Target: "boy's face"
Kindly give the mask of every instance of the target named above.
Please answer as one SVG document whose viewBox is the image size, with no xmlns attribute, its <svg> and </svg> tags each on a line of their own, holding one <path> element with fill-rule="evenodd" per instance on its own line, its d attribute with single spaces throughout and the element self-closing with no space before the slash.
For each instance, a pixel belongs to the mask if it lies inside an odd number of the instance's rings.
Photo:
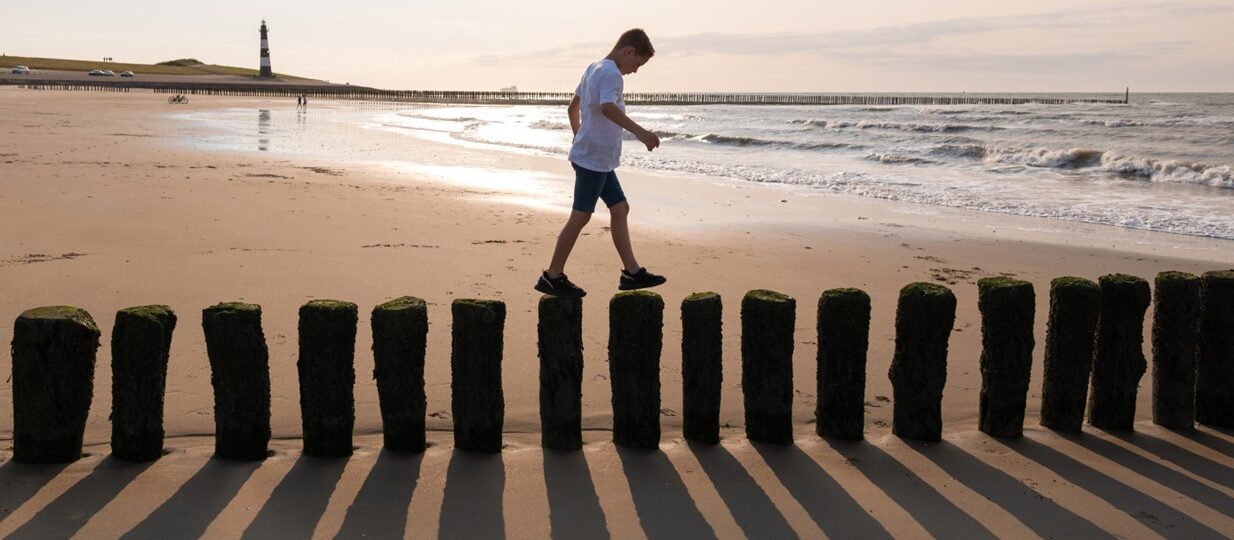
<svg viewBox="0 0 1234 540">
<path fill-rule="evenodd" d="M 637 73 L 638 69 L 648 62 L 649 58 L 640 55 L 635 51 L 634 47 L 623 47 L 619 53 L 616 63 L 622 75 L 627 75 Z"/>
</svg>

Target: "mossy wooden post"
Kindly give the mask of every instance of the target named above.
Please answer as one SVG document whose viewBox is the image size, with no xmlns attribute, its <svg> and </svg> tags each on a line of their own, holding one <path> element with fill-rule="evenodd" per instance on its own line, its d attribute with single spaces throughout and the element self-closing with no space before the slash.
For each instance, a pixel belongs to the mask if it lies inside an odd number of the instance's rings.
<svg viewBox="0 0 1234 540">
<path fill-rule="evenodd" d="M 358 317 L 358 308 L 354 303 L 323 299 L 309 301 L 299 309 L 299 355 L 297 363 L 300 391 L 300 401 L 305 455 L 323 458 L 344 457 L 352 455 L 352 439 L 354 423 L 354 351 Z"/>
<path fill-rule="evenodd" d="M 752 290 L 743 297 L 741 310 L 742 330 L 742 383 L 747 437 L 751 440 L 786 445 L 792 443 L 792 399 L 793 393 L 792 360 L 796 305 L 794 298 L 777 292 L 765 290 Z"/>
<path fill-rule="evenodd" d="M 1101 290 L 1101 307 L 1096 336 L 1088 417 L 1090 425 L 1103 430 L 1133 430 L 1136 398 L 1139 382 L 1146 370 L 1147 363 L 1143 353 L 1143 320 L 1151 295 L 1147 281 L 1139 277 L 1122 274 L 1109 274 L 1098 279 Z"/>
<path fill-rule="evenodd" d="M 722 361 L 722 303 L 720 295 L 713 292 L 703 292 L 690 295 L 681 304 L 682 328 L 683 422 L 684 437 L 689 440 L 711 444 L 719 443 L 719 415 L 723 374 Z"/>
<path fill-rule="evenodd" d="M 211 371 L 211 382 L 214 394 L 215 437 L 215 457 L 236 460 L 262 460 L 267 457 L 270 434 L 270 386 L 268 352 L 261 324 L 261 306 L 231 301 L 203 309 L 202 321 Z"/>
<path fill-rule="evenodd" d="M 423 452 L 426 447 L 425 427 L 426 401 L 424 382 L 424 367 L 428 324 L 426 303 L 422 299 L 404 296 L 379 305 L 373 309 L 371 323 L 373 339 L 374 370 L 373 375 L 377 385 L 382 419 L 384 448 L 398 452 Z"/>
<path fill-rule="evenodd" d="M 1035 293 L 1031 283 L 1006 277 L 991 277 L 978 280 L 978 301 L 982 322 L 982 351 L 980 362 L 982 381 L 979 402 L 979 430 L 992 436 L 1014 438 L 1022 436 L 1027 393 L 1031 374 L 1032 354 L 1035 343 L 1033 332 L 1035 309 Z"/>
<path fill-rule="evenodd" d="M 538 344 L 540 388 L 539 392 L 542 447 L 551 449 L 569 451 L 582 449 L 581 420 L 581 392 L 583 365 L 582 320 L 582 298 L 542 296 L 539 301 L 538 312 Z"/>
<path fill-rule="evenodd" d="M 1152 343 L 1153 365 L 1152 371 L 1153 397 L 1152 415 L 1154 423 L 1172 429 L 1193 429 L 1196 379 L 1196 351 L 1200 303 L 1200 278 L 1192 274 L 1180 272 L 1161 272 L 1155 278 L 1154 318 L 1152 330 Z"/>
<path fill-rule="evenodd" d="M 12 344 L 13 440 L 13 461 L 35 464 L 73 462 L 81 458 L 85 424 L 93 395 L 94 368 L 100 333 L 95 322 L 85 310 L 68 306 L 51 306 L 26 310 L 15 321 Z"/>
<path fill-rule="evenodd" d="M 951 290 L 941 285 L 916 281 L 901 289 L 897 306 L 895 350 L 889 373 L 893 388 L 893 434 L 905 438 L 932 441 L 940 440 L 942 429 L 941 404 L 946 378 L 948 343 L 954 323 L 956 300 Z"/>
<path fill-rule="evenodd" d="M 663 300 L 659 295 L 646 291 L 630 291 L 617 294 L 610 301 L 608 351 L 613 413 L 613 437 L 616 444 L 628 447 L 653 449 L 658 448 L 660 433 L 660 391 L 659 368 L 662 346 Z"/>
<path fill-rule="evenodd" d="M 506 309 L 504 302 L 494 300 L 456 299 L 452 304 L 452 332 L 451 373 L 453 428 L 456 448 L 466 451 L 496 453 L 501 451 L 504 416 L 504 400 L 502 384 L 503 335 Z"/>
<path fill-rule="evenodd" d="M 1040 424 L 1056 431 L 1075 433 L 1081 432 L 1083 422 L 1093 355 L 1094 338 L 1101 305 L 1101 289 L 1092 280 L 1076 277 L 1059 277 L 1051 281 L 1049 314 L 1044 359 L 1041 416 Z"/>
<path fill-rule="evenodd" d="M 1234 270 L 1208 272 L 1203 275 L 1201 288 L 1199 344 L 1197 360 L 1196 419 L 1201 424 L 1228 429 L 1234 429 Z"/>
<path fill-rule="evenodd" d="M 853 440 L 863 439 L 866 371 L 871 304 L 869 295 L 860 289 L 844 288 L 825 291 L 819 299 L 817 314 L 817 364 L 816 385 L 818 400 L 815 412 L 816 432 L 819 436 Z"/>
<path fill-rule="evenodd" d="M 163 418 L 166 378 L 171 340 L 177 319 L 173 311 L 164 304 L 126 308 L 117 312 L 111 338 L 113 380 L 112 384 L 111 439 L 112 456 L 125 461 L 145 462 L 157 459 L 162 455 L 164 433 Z"/>
</svg>

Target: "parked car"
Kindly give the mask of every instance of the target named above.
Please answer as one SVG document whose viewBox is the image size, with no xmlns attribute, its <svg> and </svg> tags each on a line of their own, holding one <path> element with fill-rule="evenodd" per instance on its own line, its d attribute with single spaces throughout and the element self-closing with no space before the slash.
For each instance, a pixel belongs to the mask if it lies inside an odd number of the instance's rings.
<svg viewBox="0 0 1234 540">
<path fill-rule="evenodd" d="M 29 74 L 30 70 L 27 66 L 21 65 L 17 65 L 12 69 L 11 74 Z"/>
<path fill-rule="evenodd" d="M 113 77 L 117 75 L 111 70 L 103 70 L 103 74 L 104 76 Z"/>
<path fill-rule="evenodd" d="M 90 71 L 89 71 L 88 75 L 91 76 L 105 76 L 105 74 L 103 70 L 95 69 Z"/>
<path fill-rule="evenodd" d="M 135 77 L 135 74 L 131 71 L 126 70 L 119 73 L 120 78 L 121 77 Z"/>
</svg>

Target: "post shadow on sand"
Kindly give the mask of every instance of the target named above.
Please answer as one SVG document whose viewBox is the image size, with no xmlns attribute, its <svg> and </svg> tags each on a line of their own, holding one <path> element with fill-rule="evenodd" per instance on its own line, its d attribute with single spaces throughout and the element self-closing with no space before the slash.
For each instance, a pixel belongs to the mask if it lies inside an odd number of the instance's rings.
<svg viewBox="0 0 1234 540">
<path fill-rule="evenodd" d="M 1179 435 L 1187 438 L 1197 443 L 1205 446 L 1227 457 L 1234 458 L 1234 442 L 1222 438 L 1202 430 L 1197 429 L 1192 431 L 1177 431 Z M 1227 433 L 1223 430 L 1210 428 L 1214 431 L 1221 433 Z"/>
<path fill-rule="evenodd" d="M 650 540 L 692 538 L 715 538 L 716 534 L 699 510 L 672 464 L 659 449 L 646 449 L 628 448 L 617 446 L 617 452 L 630 487 L 632 497 L 643 531 Z"/>
<path fill-rule="evenodd" d="M 14 511 L 19 508 L 32 497 L 44 486 L 66 468 L 68 464 L 43 464 L 37 465 L 16 463 L 10 460 L 0 466 L 0 522 Z"/>
<path fill-rule="evenodd" d="M 751 443 L 775 475 L 829 538 L 890 538 L 890 534 L 829 475 L 811 458 L 795 445 L 786 446 L 758 443 Z"/>
<path fill-rule="evenodd" d="M 737 524 L 748 538 L 798 538 L 796 533 L 761 487 L 740 463 L 723 445 L 698 443 L 690 441 L 688 446 L 722 499 Z"/>
<path fill-rule="evenodd" d="M 999 440 L 1004 446 L 1043 467 L 1052 471 L 1064 479 L 1104 500 L 1162 536 L 1170 538 L 1225 538 L 1222 534 L 1196 521 L 1182 512 L 1166 504 L 1080 462 L 1060 451 L 1025 437 L 1013 440 Z"/>
<path fill-rule="evenodd" d="M 123 536 L 124 540 L 154 539 L 171 537 L 198 538 L 231 501 L 261 463 L 252 461 L 233 461 L 211 458 L 170 497 L 134 528 Z"/>
<path fill-rule="evenodd" d="M 505 470 L 502 453 L 475 453 L 454 449 L 448 467 L 439 523 L 438 538 L 505 538 L 503 507 L 503 496 L 505 481 Z"/>
<path fill-rule="evenodd" d="M 605 516 L 602 509 L 583 453 L 574 451 L 557 451 L 544 449 L 544 470 L 550 514 L 551 533 L 553 538 L 583 538 L 600 540 L 610 538 Z"/>
<path fill-rule="evenodd" d="M 848 441 L 836 439 L 825 439 L 828 444 L 914 518 L 928 533 L 937 538 L 997 538 L 994 534 L 962 509 L 956 506 L 920 478 L 907 467 L 878 447 L 865 441 Z M 923 444 L 917 441 L 904 441 L 909 445 Z"/>
<path fill-rule="evenodd" d="M 1125 468 L 1178 492 L 1227 516 L 1234 517 L 1234 498 L 1187 475 L 1165 466 L 1157 460 L 1147 458 L 1111 442 L 1095 437 L 1079 437 L 1073 441 L 1092 452 L 1116 463 Z M 1148 438 L 1128 434 L 1110 433 L 1110 435 L 1129 441 L 1135 439 Z M 1199 473 L 1198 469 L 1190 471 L 1194 473 Z M 1161 445 L 1168 444 L 1158 440 Z M 1166 451 L 1158 447 L 1158 451 Z"/>
<path fill-rule="evenodd" d="M 8 538 L 39 540 L 50 538 L 70 538 L 82 528 L 89 520 L 142 472 L 152 463 L 133 463 L 106 457 L 89 474 L 44 507 L 29 521 L 12 533 Z"/>
<path fill-rule="evenodd" d="M 417 485 L 424 454 L 420 452 L 412 453 L 400 453 L 382 449 L 355 499 L 349 507 L 337 538 L 404 539 L 410 503 Z"/>
<path fill-rule="evenodd" d="M 947 441 L 926 445 L 909 444 L 909 446 L 964 485 L 1007 511 L 1042 538 L 1105 538 L 1111 536 L 1088 520 L 1070 511 L 1018 480 L 976 458 L 969 452 Z"/>
<path fill-rule="evenodd" d="M 313 458 L 302 454 L 273 491 L 253 521 L 243 533 L 242 538 L 251 539 L 283 538 L 288 539 L 310 539 L 350 458 Z"/>
</svg>

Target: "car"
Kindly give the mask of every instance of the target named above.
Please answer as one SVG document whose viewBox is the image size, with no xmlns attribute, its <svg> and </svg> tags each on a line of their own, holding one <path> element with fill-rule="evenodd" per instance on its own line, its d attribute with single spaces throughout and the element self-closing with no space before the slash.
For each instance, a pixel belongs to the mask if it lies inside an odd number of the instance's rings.
<svg viewBox="0 0 1234 540">
<path fill-rule="evenodd" d="M 120 78 L 121 77 L 135 77 L 135 74 L 131 71 L 126 70 L 119 73 Z"/>
<path fill-rule="evenodd" d="M 91 76 L 105 76 L 105 74 L 103 70 L 95 69 L 90 71 L 89 71 L 88 75 Z"/>
<path fill-rule="evenodd" d="M 12 69 L 11 74 L 29 74 L 30 70 L 27 66 L 21 65 L 17 65 Z"/>
<path fill-rule="evenodd" d="M 103 70 L 102 74 L 105 76 L 112 77 L 116 76 L 115 72 L 114 72 L 110 70 Z"/>
</svg>

